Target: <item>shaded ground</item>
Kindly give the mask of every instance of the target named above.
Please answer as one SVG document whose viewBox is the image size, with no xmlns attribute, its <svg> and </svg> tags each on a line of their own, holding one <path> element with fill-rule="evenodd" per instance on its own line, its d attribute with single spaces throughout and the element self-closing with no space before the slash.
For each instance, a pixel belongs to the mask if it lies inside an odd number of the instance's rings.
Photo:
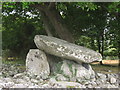
<svg viewBox="0 0 120 90">
<path fill-rule="evenodd" d="M 109 73 L 116 73 L 120 72 L 120 66 L 113 66 L 107 65 L 93 64 L 95 65 L 91 65 L 94 70 L 94 71 L 106 74 Z M 25 70 L 25 61 L 23 60 L 13 60 L 15 61 L 9 60 L 10 61 L 6 60 L 1 61 L 5 64 L 18 64 L 18 66 L 17 67 L 23 70 Z M 20 64 L 20 65 L 19 66 L 19 64 Z"/>
<path fill-rule="evenodd" d="M 26 71 L 25 61 L 20 59 L 21 60 L 2 60 L 2 63 L 7 65 L 8 64 L 15 65 L 13 64 L 17 65 L 16 64 L 18 65 L 16 67 L 24 71 L 25 69 Z"/>
<path fill-rule="evenodd" d="M 116 73 L 120 72 L 120 66 L 113 66 L 105 65 L 101 65 L 97 64 L 99 65 L 91 65 L 94 70 L 94 71 L 106 74 L 109 73 Z"/>
</svg>

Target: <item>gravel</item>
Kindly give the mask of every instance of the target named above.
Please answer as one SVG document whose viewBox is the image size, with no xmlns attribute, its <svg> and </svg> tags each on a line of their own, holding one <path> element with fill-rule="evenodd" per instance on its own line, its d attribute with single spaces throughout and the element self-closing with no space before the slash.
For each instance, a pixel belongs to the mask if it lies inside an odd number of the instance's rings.
<svg viewBox="0 0 120 90">
<path fill-rule="evenodd" d="M 97 74 L 97 78 L 95 78 L 91 80 L 85 80 L 85 81 L 81 83 L 75 82 L 71 82 L 65 81 L 65 79 L 62 81 L 58 81 L 61 80 L 62 75 L 58 75 L 61 77 L 57 78 L 53 77 L 55 76 L 50 76 L 49 78 L 44 80 L 37 76 L 36 77 L 34 76 L 35 77 L 30 76 L 25 72 L 27 71 L 21 70 L 14 65 L 10 66 L 12 65 L 3 65 L 3 68 L 1 72 L 2 72 L 2 75 L 0 75 L 0 89 L 1 90 L 1 88 L 118 88 L 118 86 L 120 86 L 118 82 L 119 80 L 119 79 L 118 75 L 120 74 L 111 74 L 95 73 Z"/>
</svg>

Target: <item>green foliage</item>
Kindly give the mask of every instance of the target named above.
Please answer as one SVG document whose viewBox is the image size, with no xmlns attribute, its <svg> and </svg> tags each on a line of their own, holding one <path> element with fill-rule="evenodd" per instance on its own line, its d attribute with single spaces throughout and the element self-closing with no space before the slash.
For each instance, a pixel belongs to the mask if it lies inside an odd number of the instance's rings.
<svg viewBox="0 0 120 90">
<path fill-rule="evenodd" d="M 106 48 L 107 50 L 104 51 L 104 55 L 107 56 L 116 56 L 117 54 L 117 49 L 112 46 L 114 45 L 111 45 Z"/>
<path fill-rule="evenodd" d="M 76 42 L 78 45 L 83 46 L 90 48 L 91 46 L 90 47 L 90 42 L 91 38 L 86 36 L 82 36 L 84 35 L 80 36 L 78 40 Z"/>
<path fill-rule="evenodd" d="M 112 66 L 102 65 L 98 64 L 100 65 L 91 65 L 94 71 L 97 72 L 106 74 L 110 73 L 108 74 L 113 73 L 118 73 L 119 71 L 119 67 Z M 109 72 L 110 71 L 112 72 Z"/>
<path fill-rule="evenodd" d="M 74 36 L 76 43 L 76 44 L 87 47 L 100 52 L 101 54 L 103 51 L 103 55 L 107 56 L 108 55 L 119 55 L 118 53 L 120 50 L 119 44 L 120 40 L 119 29 L 120 31 L 120 20 L 119 16 L 120 10 L 120 2 L 112 2 L 107 3 L 101 2 L 102 3 L 84 2 L 67 2 L 61 3 L 63 2 L 58 2 L 57 4 L 56 2 L 56 7 L 59 13 L 63 13 L 61 15 L 63 19 L 63 23 L 69 28 L 69 30 Z M 36 9 L 31 6 L 37 4 L 46 5 L 46 3 L 40 2 L 4 2 L 2 6 L 3 7 L 2 12 L 2 19 L 3 26 L 2 24 L 3 42 L 3 49 L 5 50 L 9 50 L 13 52 L 18 55 L 24 54 L 26 57 L 26 54 L 30 48 L 37 48 L 34 44 L 33 39 L 36 34 L 46 34 L 44 28 L 40 14 Z M 112 46 L 112 47 L 109 46 L 113 45 Z"/>
<path fill-rule="evenodd" d="M 75 6 L 82 8 L 82 10 L 86 10 L 87 11 L 91 10 L 95 10 L 99 7 L 97 5 L 91 2 L 81 2 L 83 3 L 79 2 L 75 4 L 77 5 Z"/>
<path fill-rule="evenodd" d="M 67 6 L 65 5 L 66 4 L 60 3 L 57 5 L 57 9 L 61 11 L 66 10 L 67 10 Z"/>
<path fill-rule="evenodd" d="M 9 49 L 9 50 L 13 52 L 13 56 L 21 56 L 25 57 L 27 53 L 30 48 L 35 48 L 36 46 L 35 47 L 34 42 L 33 40 L 35 35 L 40 33 L 42 34 L 46 34 L 43 32 L 45 32 L 42 26 L 42 22 L 39 21 L 39 19 L 38 18 L 34 16 L 35 17 L 30 17 L 32 16 L 25 14 L 30 11 L 29 10 L 27 11 L 23 9 L 20 10 L 20 6 L 22 9 L 22 5 L 25 5 L 23 6 L 30 4 L 28 3 L 23 3 L 25 4 L 19 3 L 18 2 L 17 6 L 13 6 L 12 9 L 10 6 L 9 8 L 9 4 L 10 4 L 11 7 L 11 5 L 12 4 L 16 4 L 16 3 L 5 3 L 3 5 L 4 9 L 3 7 L 3 21 L 2 19 L 3 25 L 2 34 L 3 44 L 2 42 L 3 46 L 3 50 Z M 41 25 L 41 27 L 37 27 L 39 26 Z M 33 13 L 34 15 L 34 12 L 30 12 Z M 14 12 L 14 13 L 11 12 L 15 11 Z M 8 9 L 11 8 L 10 10 Z M 7 13 L 6 11 L 7 9 Z M 39 22 L 38 24 L 38 20 Z M 7 6 L 8 5 L 8 8 Z M 25 12 L 22 12 L 23 11 Z"/>
<path fill-rule="evenodd" d="M 109 12 L 120 12 L 120 2 L 114 2 L 108 6 Z"/>
</svg>

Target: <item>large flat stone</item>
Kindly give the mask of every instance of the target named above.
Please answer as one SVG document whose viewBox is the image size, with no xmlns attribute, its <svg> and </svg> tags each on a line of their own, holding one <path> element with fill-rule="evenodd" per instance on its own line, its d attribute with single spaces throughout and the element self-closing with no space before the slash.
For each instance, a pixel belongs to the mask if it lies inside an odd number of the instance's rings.
<svg viewBox="0 0 120 90">
<path fill-rule="evenodd" d="M 101 61 L 102 59 L 102 58 L 101 54 L 94 51 L 90 49 L 80 46 L 70 43 L 64 40 L 63 40 L 53 37 L 41 35 L 36 35 L 34 39 L 34 41 L 37 47 L 41 50 L 45 51 L 45 52 L 50 54 L 53 55 L 67 59 L 77 61 L 75 62 L 82 63 L 80 62 L 90 63 L 94 61 Z"/>
<path fill-rule="evenodd" d="M 33 75 L 37 75 L 41 77 L 42 79 L 46 79 L 50 73 L 50 70 L 46 55 L 44 52 L 38 49 L 30 49 L 27 55 L 26 62 L 26 69 L 28 73 L 28 74 Z"/>
</svg>

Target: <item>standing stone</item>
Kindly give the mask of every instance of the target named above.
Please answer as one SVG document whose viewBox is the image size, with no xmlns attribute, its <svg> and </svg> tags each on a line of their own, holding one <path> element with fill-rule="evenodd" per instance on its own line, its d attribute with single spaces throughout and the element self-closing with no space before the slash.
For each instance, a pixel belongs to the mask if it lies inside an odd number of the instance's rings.
<svg viewBox="0 0 120 90">
<path fill-rule="evenodd" d="M 59 57 L 54 56 L 46 53 L 48 64 L 49 62 L 50 71 L 51 73 L 49 74 L 53 74 L 56 69 L 55 65 L 57 65 L 61 60 L 61 58 Z"/>
<path fill-rule="evenodd" d="M 95 73 L 89 64 L 84 63 L 80 64 L 77 63 L 73 61 L 69 60 L 64 60 L 60 62 L 57 64 L 53 66 L 57 68 L 54 69 L 57 69 L 53 72 L 56 74 L 56 73 L 61 74 L 67 78 L 66 80 L 71 81 L 76 81 L 80 82 L 89 80 L 95 78 Z M 58 78 L 57 75 L 56 77 Z"/>
<path fill-rule="evenodd" d="M 65 75 L 70 77 L 71 79 L 72 75 L 71 68 L 73 67 L 69 67 L 71 66 L 66 62 L 68 61 L 64 60 L 62 65 L 61 68 L 61 69 L 64 74 Z"/>
<path fill-rule="evenodd" d="M 46 55 L 44 52 L 38 49 L 30 49 L 29 53 L 27 54 L 26 63 L 26 69 L 29 75 L 30 73 L 31 77 L 33 75 L 37 75 L 41 77 L 42 79 L 46 79 L 50 73 L 50 70 Z"/>
<path fill-rule="evenodd" d="M 36 45 L 40 50 L 44 50 L 45 52 L 50 54 L 53 55 L 67 59 L 72 60 L 73 60 L 79 63 L 83 62 L 88 63 L 95 61 L 101 61 L 102 59 L 102 58 L 101 54 L 94 51 L 90 49 L 80 46 L 70 43 L 64 40 L 63 40 L 53 37 L 41 35 L 36 35 L 34 39 L 34 41 Z"/>
</svg>

